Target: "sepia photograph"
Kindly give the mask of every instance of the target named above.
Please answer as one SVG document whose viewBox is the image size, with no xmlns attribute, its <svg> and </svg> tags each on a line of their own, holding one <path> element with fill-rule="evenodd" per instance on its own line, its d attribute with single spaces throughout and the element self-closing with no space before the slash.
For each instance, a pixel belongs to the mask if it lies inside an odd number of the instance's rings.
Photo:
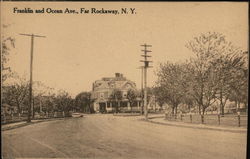
<svg viewBox="0 0 250 159">
<path fill-rule="evenodd" d="M 247 159 L 249 56 L 249 2 L 156 2 L 150 1 L 138 2 L 118 1 L 114 2 L 34 1 L 0 1 L 1 23 L 1 159 L 18 159 L 35 158 L 46 159 L 52 158 L 87 159 Z"/>
</svg>

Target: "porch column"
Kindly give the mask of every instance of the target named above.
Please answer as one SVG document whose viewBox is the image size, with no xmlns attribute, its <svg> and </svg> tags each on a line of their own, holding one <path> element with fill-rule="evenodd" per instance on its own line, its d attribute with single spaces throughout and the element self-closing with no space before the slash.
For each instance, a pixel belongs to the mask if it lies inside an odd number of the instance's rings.
<svg viewBox="0 0 250 159">
<path fill-rule="evenodd" d="M 154 112 L 156 112 L 156 104 L 155 99 L 153 103 L 152 101 Z"/>
<path fill-rule="evenodd" d="M 128 110 L 131 110 L 131 107 L 129 102 L 127 102 L 127 106 Z"/>
<path fill-rule="evenodd" d="M 112 111 L 113 110 L 113 106 L 111 101 L 110 103 L 110 107 Z"/>
<path fill-rule="evenodd" d="M 140 108 L 140 103 L 141 102 L 137 101 L 137 105 L 138 111 Z"/>
<path fill-rule="evenodd" d="M 107 100 L 105 103 L 105 111 L 107 111 Z"/>
<path fill-rule="evenodd" d="M 40 113 L 41 115 L 42 111 L 42 105 L 41 98 L 39 101 Z"/>
</svg>

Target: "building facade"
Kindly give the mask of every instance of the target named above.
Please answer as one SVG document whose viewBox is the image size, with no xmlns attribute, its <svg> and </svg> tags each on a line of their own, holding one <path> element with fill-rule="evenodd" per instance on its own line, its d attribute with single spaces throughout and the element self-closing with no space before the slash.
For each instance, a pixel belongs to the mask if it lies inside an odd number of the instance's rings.
<svg viewBox="0 0 250 159">
<path fill-rule="evenodd" d="M 94 110 L 97 112 L 114 112 L 117 107 L 117 102 L 115 102 L 111 100 L 111 96 L 114 90 L 120 90 L 122 95 L 122 99 L 119 102 L 119 110 L 128 111 L 140 111 L 141 101 L 138 97 L 134 105 L 130 105 L 130 104 L 127 98 L 127 94 L 128 90 L 132 89 L 132 90 L 136 91 L 136 85 L 134 82 L 127 79 L 120 73 L 115 73 L 115 77 L 105 77 L 100 80 L 96 80 L 93 84 L 92 89 L 92 99 L 94 99 Z"/>
</svg>

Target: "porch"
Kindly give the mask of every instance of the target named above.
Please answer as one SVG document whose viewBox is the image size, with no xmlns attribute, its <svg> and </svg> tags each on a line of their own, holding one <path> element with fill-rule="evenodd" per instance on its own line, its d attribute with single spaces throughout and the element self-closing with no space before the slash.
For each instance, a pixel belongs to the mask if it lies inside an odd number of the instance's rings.
<svg viewBox="0 0 250 159">
<path fill-rule="evenodd" d="M 114 102 L 107 101 L 105 102 L 99 102 L 99 112 L 102 113 L 106 113 L 123 112 L 140 112 L 142 104 L 142 102 L 141 101 L 137 101 L 131 105 L 130 102 L 126 101 Z"/>
</svg>

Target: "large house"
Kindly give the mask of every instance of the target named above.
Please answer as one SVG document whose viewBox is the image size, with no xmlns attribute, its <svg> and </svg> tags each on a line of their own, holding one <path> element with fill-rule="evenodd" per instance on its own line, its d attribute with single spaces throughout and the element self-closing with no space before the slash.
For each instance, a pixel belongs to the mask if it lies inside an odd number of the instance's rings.
<svg viewBox="0 0 250 159">
<path fill-rule="evenodd" d="M 94 99 L 94 110 L 97 112 L 114 112 L 117 106 L 116 104 L 118 104 L 113 102 L 110 97 L 114 90 L 117 89 L 121 91 L 122 93 L 122 99 L 123 100 L 119 101 L 120 110 L 135 111 L 140 111 L 141 101 L 138 97 L 136 100 L 136 104 L 131 106 L 130 105 L 127 98 L 127 93 L 129 89 L 135 90 L 136 92 L 136 85 L 134 82 L 127 79 L 120 73 L 115 73 L 115 77 L 105 77 L 100 80 L 98 80 L 93 83 L 92 94 L 92 99 Z"/>
</svg>

